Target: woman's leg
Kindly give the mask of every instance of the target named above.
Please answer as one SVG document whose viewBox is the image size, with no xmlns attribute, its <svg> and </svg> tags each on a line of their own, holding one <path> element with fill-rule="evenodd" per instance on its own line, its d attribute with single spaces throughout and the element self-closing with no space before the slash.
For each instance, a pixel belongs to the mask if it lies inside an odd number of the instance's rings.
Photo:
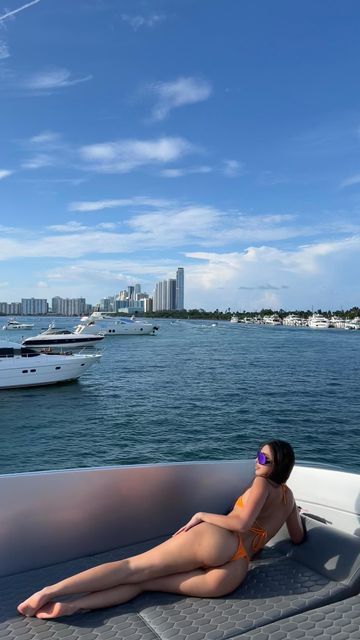
<svg viewBox="0 0 360 640">
<path fill-rule="evenodd" d="M 36 611 L 50 601 L 58 597 L 71 594 L 104 591 L 123 584 L 134 584 L 177 573 L 188 572 L 201 567 L 219 566 L 227 563 L 236 550 L 238 542 L 237 536 L 227 530 L 205 523 L 201 523 L 188 531 L 173 537 L 163 543 L 144 553 L 122 560 L 101 565 L 75 575 L 48 587 L 34 594 L 18 606 L 18 610 L 21 614 L 29 616 L 35 615 Z"/>
<path fill-rule="evenodd" d="M 241 584 L 247 573 L 248 563 L 244 558 L 227 563 L 220 567 L 209 569 L 201 569 L 167 576 L 146 581 L 139 584 L 117 586 L 110 589 L 92 593 L 68 602 L 50 602 L 37 611 L 36 617 L 48 619 L 90 610 L 108 607 L 125 603 L 145 591 L 158 591 L 198 597 L 218 597 L 231 592 Z"/>
</svg>

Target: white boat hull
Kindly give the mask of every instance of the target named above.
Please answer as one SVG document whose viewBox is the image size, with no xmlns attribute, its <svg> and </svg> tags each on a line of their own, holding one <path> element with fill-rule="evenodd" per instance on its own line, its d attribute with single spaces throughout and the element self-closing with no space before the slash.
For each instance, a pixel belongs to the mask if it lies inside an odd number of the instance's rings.
<svg viewBox="0 0 360 640">
<path fill-rule="evenodd" d="M 49 385 L 77 379 L 91 366 L 101 358 L 101 355 L 96 354 L 92 355 L 76 355 L 62 356 L 41 354 L 34 357 L 15 356 L 10 358 L 0 358 L 0 390 L 15 388 Z"/>
<path fill-rule="evenodd" d="M 92 316 L 87 319 L 82 321 L 75 329 L 75 333 L 81 335 L 81 333 L 91 334 L 95 335 L 112 336 L 149 335 L 153 335 L 157 329 L 152 323 L 124 318 L 93 318 Z"/>
<path fill-rule="evenodd" d="M 46 339 L 45 337 L 38 341 L 27 339 L 21 343 L 25 346 L 29 347 L 38 351 L 46 350 L 46 349 L 66 351 L 67 350 L 76 349 L 86 347 L 91 347 L 97 345 L 104 336 L 98 336 L 98 340 L 96 339 L 90 341 L 88 340 L 82 340 L 80 336 L 79 339 L 63 340 L 65 341 L 58 340 Z"/>
</svg>

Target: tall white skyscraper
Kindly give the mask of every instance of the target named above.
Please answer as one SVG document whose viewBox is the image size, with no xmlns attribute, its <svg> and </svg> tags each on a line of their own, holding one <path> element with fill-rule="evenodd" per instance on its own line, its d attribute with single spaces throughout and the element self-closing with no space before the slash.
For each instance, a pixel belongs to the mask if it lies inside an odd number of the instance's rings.
<svg viewBox="0 0 360 640">
<path fill-rule="evenodd" d="M 179 310 L 183 310 L 185 308 L 184 305 L 184 268 L 180 267 L 177 269 L 176 276 L 176 304 L 175 308 Z"/>
<path fill-rule="evenodd" d="M 184 309 L 184 268 L 178 268 L 176 278 L 161 281 L 156 283 L 153 299 L 153 311 L 162 311 L 169 310 Z"/>
</svg>

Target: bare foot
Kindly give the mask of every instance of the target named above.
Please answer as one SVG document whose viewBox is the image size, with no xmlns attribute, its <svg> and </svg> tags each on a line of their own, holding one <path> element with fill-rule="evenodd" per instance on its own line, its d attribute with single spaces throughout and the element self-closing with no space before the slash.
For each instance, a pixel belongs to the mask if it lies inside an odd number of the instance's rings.
<svg viewBox="0 0 360 640">
<path fill-rule="evenodd" d="M 25 616 L 34 616 L 38 609 L 42 607 L 48 602 L 51 597 L 46 590 L 45 588 L 40 591 L 35 593 L 27 599 L 18 605 L 17 609 L 19 613 Z"/>
<path fill-rule="evenodd" d="M 78 612 L 85 612 L 85 610 L 79 608 L 77 605 L 70 602 L 49 602 L 35 613 L 36 617 L 40 619 L 50 619 L 65 616 L 71 615 Z"/>
</svg>

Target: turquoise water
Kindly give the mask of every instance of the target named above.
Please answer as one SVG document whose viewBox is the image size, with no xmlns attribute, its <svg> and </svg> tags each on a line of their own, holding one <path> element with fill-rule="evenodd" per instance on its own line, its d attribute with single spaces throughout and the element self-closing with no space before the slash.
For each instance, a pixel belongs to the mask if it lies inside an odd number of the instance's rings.
<svg viewBox="0 0 360 640">
<path fill-rule="evenodd" d="M 219 322 L 215 327 L 209 322 L 160 320 L 157 336 L 109 337 L 103 341 L 101 364 L 93 366 L 78 382 L 54 386 L 0 392 L 0 473 L 125 464 L 253 457 L 260 441 L 275 437 L 285 438 L 293 444 L 298 459 L 339 466 L 345 469 L 360 471 L 360 332 L 231 324 Z M 73 327 L 74 319 L 59 319 L 57 326 Z M 35 329 L 47 327 L 47 320 L 37 318 Z"/>
</svg>

